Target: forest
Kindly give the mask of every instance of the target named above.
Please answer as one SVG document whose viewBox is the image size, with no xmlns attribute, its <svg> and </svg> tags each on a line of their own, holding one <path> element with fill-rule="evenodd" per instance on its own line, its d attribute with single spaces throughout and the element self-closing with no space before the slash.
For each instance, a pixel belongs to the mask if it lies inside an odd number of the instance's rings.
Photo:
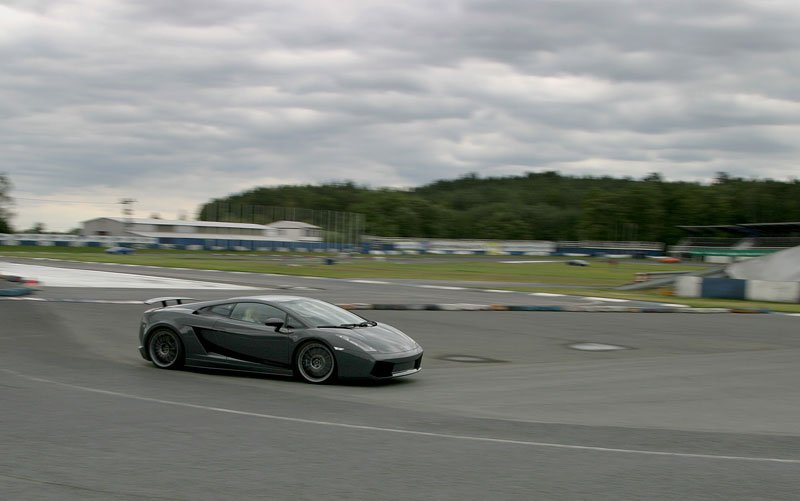
<svg viewBox="0 0 800 501">
<path fill-rule="evenodd" d="M 452 180 L 441 180 L 411 189 L 370 188 L 349 182 L 317 185 L 297 185 L 257 188 L 206 203 L 199 210 L 198 219 L 266 223 L 253 215 L 267 213 L 263 207 L 282 207 L 365 214 L 364 234 L 386 237 L 455 238 L 533 240 L 621 240 L 654 241 L 674 244 L 686 233 L 677 226 L 800 221 L 800 180 L 743 179 L 719 172 L 711 184 L 681 181 L 667 181 L 657 172 L 642 179 L 601 177 L 572 177 L 551 171 L 508 177 L 482 177 L 474 173 Z"/>
</svg>

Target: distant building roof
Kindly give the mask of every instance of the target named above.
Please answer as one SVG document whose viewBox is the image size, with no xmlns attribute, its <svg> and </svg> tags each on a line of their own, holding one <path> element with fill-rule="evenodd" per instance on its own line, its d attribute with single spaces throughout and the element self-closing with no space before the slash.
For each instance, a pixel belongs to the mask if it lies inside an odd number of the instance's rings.
<svg viewBox="0 0 800 501">
<path fill-rule="evenodd" d="M 294 242 L 294 240 L 287 240 L 278 236 L 251 235 L 229 234 L 168 233 L 166 232 L 153 232 L 131 231 L 130 234 L 138 236 L 160 239 L 202 240 L 249 241 L 260 241 L 264 242 L 279 241 Z"/>
<path fill-rule="evenodd" d="M 105 219 L 125 224 L 129 223 L 134 224 L 162 225 L 177 226 L 206 227 L 236 228 L 245 229 L 255 229 L 264 230 L 269 226 L 247 223 L 238 223 L 211 221 L 173 220 L 146 218 L 103 217 L 84 221 L 84 223 Z"/>
<path fill-rule="evenodd" d="M 689 232 L 694 233 L 725 232 L 743 234 L 754 236 L 783 236 L 800 232 L 800 222 L 774 222 L 772 223 L 747 223 L 728 225 L 682 225 L 677 227 Z"/>
<path fill-rule="evenodd" d="M 270 223 L 266 226 L 273 228 L 288 229 L 293 229 L 310 228 L 319 229 L 320 227 L 315 225 L 299 221 L 282 220 Z"/>
</svg>

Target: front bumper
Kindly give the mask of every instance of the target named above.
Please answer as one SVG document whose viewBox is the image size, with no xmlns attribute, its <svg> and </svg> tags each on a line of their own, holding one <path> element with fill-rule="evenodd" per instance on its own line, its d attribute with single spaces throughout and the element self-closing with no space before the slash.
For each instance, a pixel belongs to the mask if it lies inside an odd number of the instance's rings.
<svg viewBox="0 0 800 501">
<path fill-rule="evenodd" d="M 338 375 L 342 378 L 383 380 L 411 375 L 420 371 L 423 354 L 422 348 L 417 348 L 407 352 L 391 354 L 366 354 L 347 351 L 336 351 L 339 368 Z"/>
</svg>

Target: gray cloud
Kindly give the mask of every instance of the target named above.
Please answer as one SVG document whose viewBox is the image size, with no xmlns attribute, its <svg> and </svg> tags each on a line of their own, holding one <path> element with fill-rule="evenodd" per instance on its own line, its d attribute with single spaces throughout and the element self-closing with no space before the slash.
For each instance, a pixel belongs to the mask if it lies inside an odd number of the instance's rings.
<svg viewBox="0 0 800 501">
<path fill-rule="evenodd" d="M 82 219 L 119 212 L 112 202 L 133 196 L 141 213 L 193 213 L 201 202 L 259 185 L 350 180 L 375 186 L 410 186 L 473 172 L 499 176 L 551 169 L 574 175 L 642 176 L 658 170 L 668 179 L 707 180 L 720 170 L 747 177 L 787 178 L 799 175 L 797 137 L 800 125 L 800 6 L 791 0 L 763 2 L 724 0 L 633 1 L 557 0 L 541 1 L 455 0 L 398 2 L 215 0 L 155 1 L 43 0 L 4 2 L 0 7 L 0 169 L 10 174 L 18 197 L 77 201 L 71 210 L 58 210 L 57 204 L 19 200 L 17 227 L 43 220 L 58 230 L 73 227 Z"/>
</svg>

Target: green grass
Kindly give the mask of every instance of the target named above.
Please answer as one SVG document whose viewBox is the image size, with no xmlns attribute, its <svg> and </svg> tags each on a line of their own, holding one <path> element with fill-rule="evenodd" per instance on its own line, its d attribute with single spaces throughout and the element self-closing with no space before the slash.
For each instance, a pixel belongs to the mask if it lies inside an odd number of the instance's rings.
<svg viewBox="0 0 800 501">
<path fill-rule="evenodd" d="M 695 271 L 704 267 L 697 264 L 662 264 L 647 260 L 628 260 L 613 266 L 602 260 L 587 259 L 592 265 L 587 267 L 567 266 L 565 261 L 554 258 L 530 258 L 530 260 L 555 260 L 549 263 L 508 264 L 499 262 L 508 258 L 477 258 L 469 256 L 454 256 L 430 258 L 419 256 L 401 256 L 383 259 L 369 257 L 337 258 L 335 265 L 325 265 L 322 259 L 330 254 L 251 252 L 224 253 L 212 251 L 142 250 L 130 255 L 109 255 L 99 248 L 39 247 L 10 247 L 0 247 L 0 256 L 44 258 L 200 269 L 207 269 L 335 278 L 439 280 L 473 282 L 475 287 L 481 287 L 480 282 L 502 282 L 506 284 L 482 286 L 527 292 L 545 292 L 584 296 L 598 296 L 634 300 L 682 303 L 690 306 L 753 309 L 767 309 L 784 312 L 800 313 L 800 305 L 794 304 L 708 299 L 695 299 L 671 297 L 666 290 L 646 291 L 620 291 L 613 288 L 633 281 L 637 272 L 676 271 Z"/>
<path fill-rule="evenodd" d="M 579 296 L 593 296 L 651 302 L 682 304 L 697 308 L 725 308 L 741 310 L 767 310 L 786 313 L 800 313 L 800 304 L 780 303 L 771 302 L 704 298 L 688 298 L 673 296 L 670 290 L 665 288 L 653 290 L 631 291 L 622 291 L 614 289 L 601 288 L 593 289 L 561 287 L 522 287 L 510 286 L 503 289 L 524 292 L 540 292 L 555 293 Z"/>
<path fill-rule="evenodd" d="M 106 255 L 102 249 L 50 248 L 7 247 L 0 249 L 1 254 L 11 257 L 32 257 L 186 268 L 318 276 L 333 278 L 386 278 L 494 282 L 510 282 L 528 284 L 548 284 L 570 286 L 612 287 L 633 281 L 636 273 L 643 271 L 678 271 L 699 269 L 696 265 L 663 265 L 649 261 L 623 262 L 613 267 L 600 260 L 587 267 L 568 266 L 563 259 L 548 263 L 507 264 L 498 262 L 504 257 L 475 259 L 465 256 L 452 256 L 445 260 L 408 257 L 387 260 L 364 257 L 336 259 L 336 265 L 325 265 L 321 256 L 304 253 L 286 254 L 248 252 L 231 255 L 202 251 L 141 250 L 131 255 Z"/>
</svg>

